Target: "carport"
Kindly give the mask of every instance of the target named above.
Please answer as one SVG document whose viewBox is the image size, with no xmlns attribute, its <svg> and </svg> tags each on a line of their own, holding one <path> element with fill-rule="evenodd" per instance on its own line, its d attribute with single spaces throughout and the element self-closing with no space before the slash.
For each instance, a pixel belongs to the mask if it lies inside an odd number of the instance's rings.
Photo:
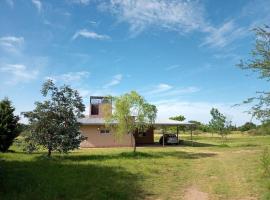
<svg viewBox="0 0 270 200">
<path fill-rule="evenodd" d="M 160 120 L 156 120 L 154 124 L 154 128 L 161 128 L 162 130 L 163 139 L 162 144 L 163 148 L 165 145 L 164 137 L 166 129 L 169 127 L 176 127 L 176 131 L 177 141 L 179 141 L 179 131 L 180 127 L 187 127 L 190 132 L 191 142 L 193 139 L 193 131 L 195 124 L 188 122 L 182 122 L 174 120 L 166 119 L 167 120 L 162 120 L 158 119 Z"/>
</svg>

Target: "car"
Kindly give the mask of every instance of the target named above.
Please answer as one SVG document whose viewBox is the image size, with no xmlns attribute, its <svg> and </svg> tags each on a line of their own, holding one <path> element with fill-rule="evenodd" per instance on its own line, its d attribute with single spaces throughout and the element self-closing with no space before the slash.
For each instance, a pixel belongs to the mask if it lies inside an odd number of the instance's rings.
<svg viewBox="0 0 270 200">
<path fill-rule="evenodd" d="M 164 135 L 164 144 L 178 144 L 178 140 L 176 134 L 173 134 L 167 133 L 165 134 Z M 163 144 L 163 136 L 161 136 L 159 140 L 159 143 L 162 144 Z"/>
</svg>

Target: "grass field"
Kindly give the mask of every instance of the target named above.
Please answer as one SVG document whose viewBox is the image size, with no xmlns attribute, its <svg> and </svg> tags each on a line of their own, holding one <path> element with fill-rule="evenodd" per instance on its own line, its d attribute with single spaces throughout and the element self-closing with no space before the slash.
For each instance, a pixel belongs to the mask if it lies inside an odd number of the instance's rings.
<svg viewBox="0 0 270 200">
<path fill-rule="evenodd" d="M 263 149 L 270 144 L 270 136 L 250 136 L 238 134 L 229 136 L 225 145 L 221 140 L 219 136 L 203 135 L 194 136 L 193 148 L 190 142 L 185 142 L 183 146 L 155 147 L 139 147 L 136 154 L 132 154 L 132 148 L 85 149 L 75 151 L 67 155 L 53 154 L 52 159 L 45 158 L 45 151 L 29 155 L 22 152 L 16 147 L 11 147 L 15 152 L 0 154 L 0 199 L 8 199 L 12 200 L 19 199 L 116 199 L 197 199 L 230 199 L 234 200 L 270 199 L 270 178 L 262 176 L 262 169 L 260 163 L 260 159 Z M 189 135 L 185 135 L 181 139 L 189 139 Z"/>
</svg>

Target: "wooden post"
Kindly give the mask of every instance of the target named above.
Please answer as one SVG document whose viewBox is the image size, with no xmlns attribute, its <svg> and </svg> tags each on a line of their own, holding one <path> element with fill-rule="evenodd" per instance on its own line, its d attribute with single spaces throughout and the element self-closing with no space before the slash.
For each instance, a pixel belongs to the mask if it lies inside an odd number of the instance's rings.
<svg viewBox="0 0 270 200">
<path fill-rule="evenodd" d="M 179 126 L 177 124 L 177 139 L 179 145 Z"/>
<path fill-rule="evenodd" d="M 164 128 L 162 129 L 163 137 L 163 148 L 164 146 L 165 141 L 164 134 Z"/>
<path fill-rule="evenodd" d="M 193 145 L 193 131 L 191 126 L 191 137 L 192 147 Z"/>
</svg>

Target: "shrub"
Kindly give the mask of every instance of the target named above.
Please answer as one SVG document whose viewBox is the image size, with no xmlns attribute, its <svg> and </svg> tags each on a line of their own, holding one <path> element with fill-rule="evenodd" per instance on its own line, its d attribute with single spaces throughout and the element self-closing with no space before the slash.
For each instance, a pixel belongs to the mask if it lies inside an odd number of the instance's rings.
<svg viewBox="0 0 270 200">
<path fill-rule="evenodd" d="M 270 156 L 269 149 L 267 148 L 265 148 L 262 154 L 260 159 L 261 163 L 261 164 L 263 171 L 264 176 L 270 176 Z"/>
</svg>

